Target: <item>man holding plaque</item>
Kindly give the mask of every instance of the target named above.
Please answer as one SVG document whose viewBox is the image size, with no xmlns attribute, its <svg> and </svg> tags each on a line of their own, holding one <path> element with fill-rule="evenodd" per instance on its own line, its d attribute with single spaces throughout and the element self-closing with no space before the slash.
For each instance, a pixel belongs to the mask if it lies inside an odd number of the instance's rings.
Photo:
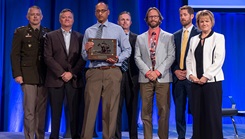
<svg viewBox="0 0 245 139">
<path fill-rule="evenodd" d="M 122 74 L 120 69 L 122 62 L 130 56 L 131 52 L 131 47 L 129 41 L 126 36 L 121 26 L 115 24 L 108 21 L 109 12 L 108 5 L 103 2 L 99 2 L 95 8 L 95 15 L 97 19 L 97 23 L 87 29 L 86 29 L 83 41 L 82 55 L 85 60 L 91 60 L 88 71 L 86 73 L 86 84 L 84 97 L 85 99 L 85 103 L 84 120 L 83 127 L 81 135 L 81 139 L 91 139 L 93 136 L 94 125 L 98 108 L 99 102 L 102 97 L 102 108 L 103 138 L 108 139 L 114 138 L 115 134 L 117 116 L 119 100 L 121 79 L 122 79 Z"/>
</svg>

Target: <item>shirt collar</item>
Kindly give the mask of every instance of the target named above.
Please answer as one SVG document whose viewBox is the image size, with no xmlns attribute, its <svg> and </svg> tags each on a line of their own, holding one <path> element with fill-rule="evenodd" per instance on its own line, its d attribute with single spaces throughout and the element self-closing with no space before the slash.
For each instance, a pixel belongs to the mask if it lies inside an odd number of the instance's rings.
<svg viewBox="0 0 245 139">
<path fill-rule="evenodd" d="M 213 35 L 214 31 L 212 29 L 211 31 L 205 38 L 201 38 L 202 33 L 201 32 L 199 36 L 200 40 L 204 40 L 204 39 L 208 38 Z"/>
<path fill-rule="evenodd" d="M 182 28 L 184 33 L 185 30 L 188 30 L 188 32 L 192 32 L 191 31 L 194 25 L 193 24 L 188 28 L 183 28 L 185 27 Z"/>
<path fill-rule="evenodd" d="M 155 31 L 157 37 L 160 31 L 160 27 L 158 27 L 153 29 L 151 28 L 149 28 L 148 32 L 149 34 L 147 35 L 151 36 L 153 31 L 154 33 Z"/>
<path fill-rule="evenodd" d="M 64 32 L 69 33 L 71 33 L 72 29 L 71 28 L 68 32 L 66 31 L 62 28 L 61 27 L 62 33 L 66 33 Z"/>
<path fill-rule="evenodd" d="M 32 24 L 28 24 L 29 30 L 31 30 L 35 31 L 35 29 L 38 29 L 40 32 L 41 26 L 38 27 L 40 28 L 34 28 L 30 25 Z"/>
<path fill-rule="evenodd" d="M 103 24 L 106 28 L 107 27 L 109 23 L 107 19 Z M 96 25 L 98 28 L 101 24 L 101 23 L 97 21 Z"/>
</svg>

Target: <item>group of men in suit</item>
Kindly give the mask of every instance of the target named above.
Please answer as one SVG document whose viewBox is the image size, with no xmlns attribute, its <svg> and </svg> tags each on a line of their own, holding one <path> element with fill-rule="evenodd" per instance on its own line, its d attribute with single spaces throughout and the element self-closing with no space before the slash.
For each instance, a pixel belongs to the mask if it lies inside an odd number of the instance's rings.
<svg viewBox="0 0 245 139">
<path fill-rule="evenodd" d="M 191 82 L 186 77 L 186 58 L 188 51 L 190 38 L 200 33 L 200 31 L 192 24 L 192 20 L 194 17 L 194 11 L 192 7 L 185 5 L 179 8 L 180 21 L 182 25 L 182 28 L 173 34 L 163 31 L 159 26 L 162 22 L 163 18 L 159 10 L 154 7 L 149 8 L 145 16 L 145 20 L 149 27 L 148 31 L 138 35 L 135 47 L 135 62 L 139 69 L 139 75 L 140 91 L 142 99 L 142 114 L 141 114 L 144 130 L 144 138 L 152 138 L 152 104 L 154 93 L 156 94 L 156 98 L 158 110 L 158 136 L 162 139 L 167 139 L 168 137 L 170 104 L 170 83 L 173 77 L 173 85 L 172 90 L 175 107 L 176 128 L 178 135 L 178 139 L 185 139 L 186 129 L 186 108 L 187 100 L 190 106 L 191 100 Z M 184 31 L 188 32 L 186 36 L 184 36 Z M 192 110 L 188 107 L 190 114 Z M 172 70 L 173 76 L 170 74 Z"/>
<path fill-rule="evenodd" d="M 61 29 L 49 32 L 50 30 L 41 26 L 41 21 L 43 16 L 41 9 L 37 6 L 33 6 L 28 9 L 27 18 L 29 22 L 28 26 L 23 27 L 16 29 L 13 40 L 11 57 L 13 76 L 16 82 L 21 84 L 22 90 L 24 94 L 23 106 L 24 110 L 24 131 L 26 139 L 44 139 L 45 133 L 45 123 L 47 99 L 49 94 L 51 109 L 51 130 L 50 139 L 59 139 L 60 124 L 63 102 L 65 96 L 67 101 L 72 139 L 76 139 L 80 138 L 80 132 L 78 126 L 78 98 L 79 88 L 84 87 L 82 72 L 86 62 L 81 57 L 81 53 L 83 37 L 79 32 L 72 30 L 72 26 L 74 21 L 72 11 L 69 9 L 65 9 L 60 12 L 59 19 L 61 25 Z"/>
<path fill-rule="evenodd" d="M 142 117 L 145 138 L 152 138 L 152 126 L 151 119 L 153 94 L 156 93 L 159 118 L 158 123 L 159 129 L 158 134 L 160 138 L 168 139 L 168 124 L 170 105 L 170 82 L 172 82 L 171 69 L 174 74 L 173 79 L 173 96 L 176 107 L 176 127 L 180 139 L 185 137 L 185 114 L 186 98 L 190 91 L 190 83 L 185 77 L 185 68 L 180 68 L 181 43 L 184 29 L 188 29 L 190 33 L 189 38 L 199 33 L 197 29 L 192 25 L 192 20 L 194 16 L 194 12 L 192 8 L 188 6 L 184 6 L 180 8 L 180 18 L 183 28 L 173 35 L 160 29 L 160 25 L 163 19 L 162 15 L 158 9 L 154 7 L 149 8 L 144 18 L 150 29 L 138 36 L 130 31 L 131 21 L 131 17 L 130 13 L 125 11 L 120 14 L 118 18 L 118 23 L 120 27 L 108 21 L 109 10 L 108 5 L 103 2 L 99 2 L 96 6 L 96 15 L 98 23 L 92 26 L 85 31 L 85 42 L 83 39 L 83 35 L 71 29 L 74 21 L 73 12 L 69 9 L 64 9 L 60 12 L 59 19 L 62 28 L 48 33 L 50 30 L 41 26 L 42 14 L 41 10 L 38 6 L 33 6 L 28 9 L 27 18 L 29 22 L 28 26 L 19 28 L 15 31 L 11 56 L 13 76 L 16 82 L 20 83 L 24 94 L 24 129 L 26 139 L 44 138 L 44 128 L 48 91 L 49 93 L 51 109 L 51 130 L 50 139 L 58 139 L 63 100 L 66 96 L 69 115 L 71 134 L 72 138 L 76 139 L 80 138 L 80 132 L 78 123 L 79 119 L 78 113 L 79 109 L 78 99 L 80 88 L 84 87 L 84 79 L 83 74 L 88 51 L 95 45 L 87 40 L 91 37 L 94 38 L 96 33 L 93 29 L 98 30 L 98 25 L 103 25 L 104 32 L 114 29 L 118 30 L 120 35 L 124 34 L 122 38 L 118 36 L 109 36 L 117 39 L 121 45 L 119 46 L 121 51 L 115 59 L 108 58 L 105 62 L 97 61 L 91 61 L 88 72 L 86 76 L 87 83 L 85 89 L 85 111 L 81 139 L 92 138 L 96 113 L 98 106 L 91 106 L 90 104 L 99 103 L 100 97 L 104 100 L 103 105 L 103 136 L 105 138 L 116 138 L 121 139 L 121 120 L 123 103 L 125 99 L 128 118 L 129 134 L 131 139 L 138 139 L 137 124 L 138 91 L 139 87 L 142 99 Z M 109 79 L 105 78 L 98 79 L 97 74 L 114 75 L 118 77 L 112 76 L 107 85 L 100 82 Z M 128 67 L 124 70 L 116 67 L 121 67 L 123 62 L 126 62 Z M 156 35 L 153 48 L 150 41 L 153 35 Z M 97 86 L 99 90 L 93 90 L 95 84 Z M 116 86 L 120 86 L 118 90 L 112 89 Z M 101 83 L 100 87 L 93 82 Z M 105 92 L 108 86 L 113 87 Z M 98 99 L 91 101 L 96 95 Z M 105 32 L 103 37 L 108 37 Z M 148 50 L 154 49 L 153 53 Z M 112 115 L 108 110 L 113 111 Z M 83 59 L 80 57 L 82 52 Z M 110 95 L 107 93 L 115 93 Z"/>
<path fill-rule="evenodd" d="M 44 126 L 45 124 L 46 109 L 48 94 L 50 98 L 51 112 L 51 130 L 50 139 L 58 139 L 59 137 L 60 123 L 64 97 L 66 100 L 68 109 L 71 137 L 74 139 L 80 138 L 80 133 L 78 125 L 78 107 L 79 89 L 84 87 L 84 79 L 83 74 L 85 65 L 85 61 L 81 57 L 83 35 L 71 29 L 74 21 L 73 12 L 69 9 L 64 9 L 60 12 L 59 19 L 61 25 L 60 29 L 50 32 L 50 30 L 41 26 L 42 12 L 38 6 L 33 6 L 28 9 L 27 18 L 29 22 L 28 26 L 16 29 L 13 40 L 13 46 L 11 56 L 13 75 L 14 78 L 17 83 L 21 84 L 24 95 L 24 124 L 25 138 L 28 139 L 35 139 L 33 138 L 43 139 L 45 134 Z M 123 53 L 127 54 L 121 61 L 119 57 L 115 63 L 119 63 L 119 68 L 122 61 L 127 60 L 130 67 L 130 59 L 127 59 L 132 51 L 128 40 L 133 39 L 134 43 L 136 39 L 136 34 L 130 33 L 130 38 L 129 38 L 123 33 L 127 39 L 127 40 L 121 40 L 124 41 L 126 45 L 121 49 L 122 53 L 126 48 L 129 49 Z M 137 137 L 137 118 L 136 113 L 133 113 L 135 118 L 132 118 L 135 129 L 133 134 Z M 98 3 L 97 8 L 102 8 L 102 10 L 108 10 L 108 16 L 109 14 L 108 6 L 104 3 Z M 132 22 L 127 19 L 123 18 L 124 21 L 120 21 L 123 25 L 129 24 L 128 30 Z M 98 20 L 100 23 L 100 18 L 105 12 L 96 12 Z M 114 127 L 116 126 L 117 112 L 117 107 L 114 113 Z M 133 73 L 132 77 L 137 81 L 136 73 Z M 107 21 L 107 17 L 105 17 L 102 22 Z M 123 32 L 122 28 L 118 26 L 117 28 Z M 129 68 L 134 72 L 135 67 Z M 118 76 L 118 71 L 121 72 L 120 69 L 115 72 Z M 119 86 L 118 95 L 119 95 L 121 89 Z M 88 109 L 87 105 L 85 105 L 85 110 Z M 127 76 L 131 76 L 131 70 L 129 75 L 128 73 Z M 108 63 L 113 63 L 113 59 Z M 118 86 L 122 85 L 120 81 L 118 85 Z M 119 98 L 116 103 L 119 104 Z M 84 126 L 88 123 L 86 120 Z M 138 110 L 130 110 L 133 112 Z M 85 119 L 88 115 L 84 115 Z M 118 133 L 120 133 L 120 129 L 118 129 Z M 124 76 L 127 72 L 125 70 Z M 132 102 L 130 97 L 130 103 Z M 87 138 L 83 136 L 82 138 Z"/>
</svg>

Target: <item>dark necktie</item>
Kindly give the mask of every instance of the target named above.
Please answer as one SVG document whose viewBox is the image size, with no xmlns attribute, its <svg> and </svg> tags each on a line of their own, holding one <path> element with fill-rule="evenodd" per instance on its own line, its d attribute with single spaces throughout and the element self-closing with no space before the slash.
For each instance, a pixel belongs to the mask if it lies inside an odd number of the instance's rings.
<svg viewBox="0 0 245 139">
<path fill-rule="evenodd" d="M 156 42 L 156 34 L 157 33 L 153 32 L 152 33 L 150 41 L 150 56 L 152 63 L 152 70 L 154 70 L 155 65 L 156 61 L 155 60 L 155 56 Z"/>
<path fill-rule="evenodd" d="M 35 34 L 38 38 L 39 36 L 39 31 L 37 27 L 34 31 Z"/>
<path fill-rule="evenodd" d="M 96 34 L 96 38 L 101 38 L 102 37 L 103 29 L 104 25 L 102 24 L 101 24 L 98 29 L 97 33 Z"/>
<path fill-rule="evenodd" d="M 128 64 L 127 59 L 122 62 L 122 66 L 121 67 L 122 71 L 126 72 L 128 69 Z"/>
<path fill-rule="evenodd" d="M 127 59 L 123 61 L 121 67 L 122 71 L 125 72 L 128 70 L 128 63 Z M 127 32 L 126 35 L 128 35 Z"/>
</svg>

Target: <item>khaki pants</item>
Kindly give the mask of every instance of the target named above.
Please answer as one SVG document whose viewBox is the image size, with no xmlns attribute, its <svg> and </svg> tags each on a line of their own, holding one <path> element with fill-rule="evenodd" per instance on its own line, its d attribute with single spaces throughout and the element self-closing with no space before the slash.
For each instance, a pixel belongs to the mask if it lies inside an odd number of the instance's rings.
<svg viewBox="0 0 245 139">
<path fill-rule="evenodd" d="M 156 81 L 157 82 L 140 83 L 140 90 L 142 101 L 142 111 L 141 116 L 143 124 L 144 130 L 144 138 L 147 139 L 152 139 L 152 132 L 153 128 L 152 123 L 152 113 L 153 101 L 154 93 L 156 94 L 156 98 L 158 110 L 158 117 L 159 115 L 158 124 L 158 135 L 160 139 L 168 139 L 169 123 L 170 102 L 170 92 L 169 83 L 160 83 Z"/>
<path fill-rule="evenodd" d="M 47 95 L 47 90 L 45 87 L 37 85 L 23 84 L 22 86 L 22 90 L 24 93 L 23 107 L 24 109 L 24 129 L 25 139 L 34 139 L 34 135 L 35 135 L 35 139 L 44 139 L 45 133 L 45 121 L 46 113 L 47 99 L 48 93 Z"/>
<path fill-rule="evenodd" d="M 95 121 L 99 103 L 100 102 L 100 98 L 102 98 L 102 119 L 103 135 L 103 139 L 110 139 L 114 138 L 115 133 L 117 116 L 119 101 L 120 91 L 120 87 L 122 76 L 121 70 L 117 67 L 118 68 L 112 68 L 104 70 L 98 69 L 89 69 L 86 73 L 86 84 L 84 97 L 85 101 L 85 107 L 84 114 L 83 127 L 82 132 L 81 139 L 92 139 L 93 136 L 94 126 Z"/>
</svg>

